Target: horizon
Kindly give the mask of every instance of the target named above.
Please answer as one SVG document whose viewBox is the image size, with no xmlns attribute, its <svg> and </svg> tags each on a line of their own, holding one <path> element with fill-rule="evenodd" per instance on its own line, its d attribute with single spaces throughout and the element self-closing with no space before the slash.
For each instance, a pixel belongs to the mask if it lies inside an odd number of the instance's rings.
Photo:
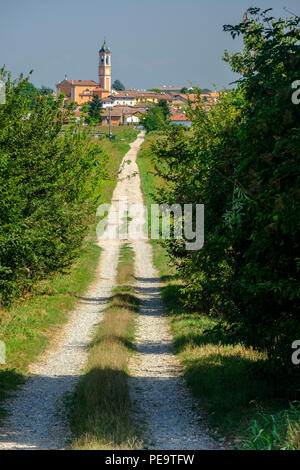
<svg viewBox="0 0 300 470">
<path fill-rule="evenodd" d="M 42 2 L 35 0 L 29 0 L 25 3 L 18 0 L 12 0 L 2 6 L 2 21 L 0 31 L 0 54 L 2 63 L 15 79 L 22 72 L 26 77 L 30 70 L 34 71 L 29 81 L 38 87 L 45 86 L 55 89 L 57 83 L 61 82 L 66 73 L 69 80 L 97 80 L 98 51 L 105 38 L 111 49 L 112 63 L 112 81 L 119 79 L 127 89 L 147 89 L 168 86 L 193 86 L 212 89 L 228 88 L 238 77 L 222 59 L 225 48 L 231 53 L 242 50 L 242 41 L 238 38 L 232 40 L 230 34 L 223 32 L 223 24 L 235 24 L 241 21 L 244 13 L 251 4 L 250 0 L 231 0 L 230 4 L 225 4 L 219 0 L 213 0 L 207 5 L 202 5 L 196 0 L 187 0 L 183 8 L 180 0 L 167 0 L 162 4 L 157 0 L 153 0 L 151 5 L 135 0 L 125 4 L 119 0 L 114 0 L 115 13 L 104 1 L 87 0 L 84 5 L 78 0 Z M 297 12 L 298 0 L 262 0 L 253 2 L 263 9 L 272 7 L 274 16 L 290 16 L 284 7 L 293 12 Z"/>
</svg>

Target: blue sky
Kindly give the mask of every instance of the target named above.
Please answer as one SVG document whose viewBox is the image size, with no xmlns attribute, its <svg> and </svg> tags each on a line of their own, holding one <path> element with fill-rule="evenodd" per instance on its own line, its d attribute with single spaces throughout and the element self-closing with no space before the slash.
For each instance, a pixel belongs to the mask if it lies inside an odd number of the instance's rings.
<svg viewBox="0 0 300 470">
<path fill-rule="evenodd" d="M 225 49 L 232 51 L 241 50 L 241 43 L 239 39 L 233 41 L 229 34 L 222 31 L 223 24 L 235 24 L 240 21 L 246 9 L 250 6 L 265 8 L 273 7 L 275 15 L 286 16 L 285 7 L 299 15 L 300 11 L 300 0 L 134 0 L 0 0 L 0 65 L 6 64 L 7 69 L 15 76 L 22 72 L 26 74 L 33 68 L 32 82 L 38 86 L 43 84 L 54 88 L 56 83 L 62 80 L 65 74 L 71 79 L 90 79 L 97 80 L 98 51 L 105 35 L 112 52 L 112 78 L 121 80 L 127 88 L 147 88 L 165 85 L 187 85 L 191 82 L 198 86 L 211 88 L 214 82 L 218 88 L 225 86 L 237 78 L 221 58 Z"/>
</svg>

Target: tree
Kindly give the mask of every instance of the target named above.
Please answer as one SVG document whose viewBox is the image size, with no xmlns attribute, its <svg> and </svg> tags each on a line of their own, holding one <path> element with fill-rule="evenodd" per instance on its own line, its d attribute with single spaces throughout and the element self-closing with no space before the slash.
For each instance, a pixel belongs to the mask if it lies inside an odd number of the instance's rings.
<svg viewBox="0 0 300 470">
<path fill-rule="evenodd" d="M 151 106 L 146 115 L 142 116 L 141 118 L 141 122 L 142 124 L 145 128 L 147 132 L 153 131 L 155 130 L 164 129 L 166 125 L 162 108 L 157 105 L 153 106 Z"/>
<path fill-rule="evenodd" d="M 183 87 L 180 92 L 183 94 L 187 94 L 188 92 L 188 88 L 187 87 Z"/>
<path fill-rule="evenodd" d="M 45 86 L 43 84 L 41 88 L 39 88 L 35 87 L 31 82 L 27 81 L 22 88 L 21 94 L 28 102 L 29 109 L 33 109 L 38 99 L 41 95 L 49 95 L 49 99 L 53 93 L 53 89 Z"/>
<path fill-rule="evenodd" d="M 122 91 L 125 90 L 125 87 L 120 80 L 116 79 L 112 85 L 112 88 L 118 91 Z"/>
<path fill-rule="evenodd" d="M 168 126 L 169 122 L 169 118 L 171 114 L 166 100 L 160 99 L 158 104 L 152 105 L 148 111 L 146 115 L 141 118 L 141 121 L 147 132 L 164 129 Z"/>
<path fill-rule="evenodd" d="M 27 81 L 24 85 L 21 90 L 21 96 L 27 100 L 28 105 L 29 109 L 33 109 L 37 100 L 39 95 L 39 91 L 31 82 Z"/>
<path fill-rule="evenodd" d="M 168 105 L 166 100 L 164 99 L 160 99 L 157 106 L 161 109 L 164 117 L 165 122 L 166 121 L 168 121 L 171 115 L 171 113 Z"/>
<path fill-rule="evenodd" d="M 69 265 L 79 249 L 89 223 L 91 216 L 98 204 L 100 191 L 97 186 L 105 175 L 103 170 L 107 157 L 102 148 L 86 134 L 79 124 L 74 124 L 68 128 L 64 127 L 64 119 L 71 111 L 62 108 L 62 96 L 55 101 L 39 94 L 29 114 L 28 111 L 28 100 L 24 98 L 24 94 L 33 89 L 22 76 L 13 82 L 4 69 L 0 70 L 3 75 L 6 86 L 6 104 L 0 105 L 0 186 L 1 190 L 0 207 L 0 304 L 7 304 L 11 298 L 28 291 L 36 282 Z M 102 163 L 95 168 L 95 161 Z"/>
<path fill-rule="evenodd" d="M 88 114 L 88 121 L 96 123 L 100 123 L 102 119 L 102 103 L 98 95 L 94 95 L 93 100 L 87 104 Z"/>
<path fill-rule="evenodd" d="M 42 86 L 39 90 L 40 94 L 43 95 L 49 95 L 54 93 L 54 90 L 52 88 L 44 86 L 43 84 Z"/>
<path fill-rule="evenodd" d="M 164 185 L 164 193 L 159 195 L 157 202 L 192 202 L 205 205 L 205 242 L 203 248 L 195 253 L 188 253 L 176 239 L 167 242 L 174 261 L 178 263 L 185 284 L 181 293 L 190 307 L 205 309 L 207 314 L 220 318 L 223 332 L 232 341 L 240 341 L 268 354 L 274 379 L 285 373 L 297 376 L 298 371 L 291 366 L 291 346 L 295 338 L 300 337 L 299 290 L 299 235 L 298 230 L 300 207 L 299 184 L 300 126 L 300 106 L 292 103 L 293 83 L 299 78 L 300 60 L 300 17 L 275 20 L 267 11 L 252 8 L 248 10 L 247 20 L 235 26 L 227 25 L 223 28 L 234 36 L 242 36 L 244 43 L 243 51 L 230 55 L 225 52 L 225 60 L 241 77 L 235 90 L 221 94 L 218 103 L 207 112 L 198 90 L 195 104 L 190 105 L 188 114 L 193 123 L 192 135 L 179 128 L 169 128 L 168 137 L 157 143 L 155 150 L 157 170 L 170 184 Z"/>
</svg>

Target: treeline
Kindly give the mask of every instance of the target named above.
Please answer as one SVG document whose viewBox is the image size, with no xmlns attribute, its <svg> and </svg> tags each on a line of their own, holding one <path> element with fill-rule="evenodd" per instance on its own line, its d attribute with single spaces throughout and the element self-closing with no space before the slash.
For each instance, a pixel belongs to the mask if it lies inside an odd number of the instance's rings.
<svg viewBox="0 0 300 470">
<path fill-rule="evenodd" d="M 293 84 L 299 78 L 300 62 L 299 42 L 300 36 L 300 18 L 274 19 L 269 12 L 251 7 L 244 17 L 243 22 L 235 26 L 228 25 L 223 28 L 233 36 L 243 36 L 244 52 L 225 56 L 233 71 L 242 75 L 235 89 L 222 95 L 216 105 L 207 113 L 199 96 L 196 104 L 189 107 L 189 116 L 193 123 L 192 130 L 171 126 L 153 146 L 156 168 L 168 183 L 156 198 L 160 202 L 205 204 L 205 241 L 202 250 L 193 253 L 186 251 L 181 239 L 168 241 L 168 249 L 185 282 L 181 294 L 187 305 L 220 319 L 218 328 L 222 328 L 228 341 L 238 341 L 268 353 L 268 370 L 274 372 L 273 377 L 299 373 L 299 366 L 292 364 L 292 343 L 300 337 L 299 291 L 299 205 L 300 105 L 292 102 Z"/>
<path fill-rule="evenodd" d="M 27 80 L 22 89 L 21 93 L 23 97 L 24 98 L 28 100 L 28 104 L 31 110 L 32 109 L 33 109 L 36 103 L 41 95 L 51 95 L 55 92 L 54 91 L 53 89 L 42 84 L 41 89 L 37 87 L 28 80 Z"/>
<path fill-rule="evenodd" d="M 62 99 L 55 100 L 48 94 L 38 94 L 33 101 L 26 93 L 29 79 L 21 77 L 13 82 L 9 74 L 2 70 L 2 75 L 6 84 L 6 104 L 0 106 L 0 296 L 0 302 L 7 305 L 13 297 L 27 292 L 37 280 L 69 265 L 81 244 L 97 202 L 94 198 L 94 188 L 104 176 L 103 165 L 107 158 L 105 152 L 83 132 L 80 125 L 74 123 L 67 129 L 63 128 L 64 121 L 72 111 L 62 107 Z"/>
</svg>

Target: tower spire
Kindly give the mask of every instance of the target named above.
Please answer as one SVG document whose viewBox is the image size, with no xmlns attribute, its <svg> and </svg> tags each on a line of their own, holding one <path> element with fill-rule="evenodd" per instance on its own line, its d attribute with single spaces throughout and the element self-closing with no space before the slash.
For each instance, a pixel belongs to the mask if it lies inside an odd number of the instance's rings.
<svg viewBox="0 0 300 470">
<path fill-rule="evenodd" d="M 104 41 L 102 46 L 99 51 L 99 52 L 110 53 L 110 50 L 106 42 L 106 38 L 104 36 Z"/>
</svg>

